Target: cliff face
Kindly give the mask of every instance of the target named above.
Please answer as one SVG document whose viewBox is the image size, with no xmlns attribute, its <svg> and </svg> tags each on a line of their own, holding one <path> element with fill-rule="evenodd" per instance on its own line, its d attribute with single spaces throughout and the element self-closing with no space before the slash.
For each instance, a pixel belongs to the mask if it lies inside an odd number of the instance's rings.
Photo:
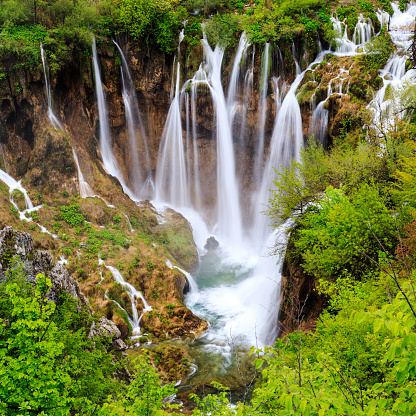
<svg viewBox="0 0 416 416">
<path fill-rule="evenodd" d="M 31 72 L 16 68 L 0 82 L 0 141 L 8 173 L 15 178 L 22 178 L 42 192 L 67 190 L 73 194 L 77 188 L 77 172 L 71 149 L 76 149 L 82 172 L 86 180 L 93 190 L 111 201 L 111 197 L 101 185 L 107 175 L 102 166 L 99 148 L 99 120 L 95 94 L 94 73 L 91 55 L 73 61 L 51 77 L 52 107 L 65 129 L 65 133 L 54 131 L 49 121 L 44 76 L 41 68 Z M 138 43 L 130 42 L 126 44 L 119 42 L 129 67 L 137 97 L 147 141 L 152 176 L 155 176 L 160 141 L 171 102 L 172 78 L 175 74 L 177 61 L 175 57 L 141 47 Z M 242 205 L 251 190 L 257 186 L 252 174 L 257 139 L 260 131 L 259 109 L 262 71 L 262 51 L 257 47 L 250 46 L 241 65 L 243 71 L 252 66 L 253 74 L 249 91 L 244 89 L 244 80 L 240 78 L 237 98 L 248 103 L 246 112 L 237 107 L 233 127 L 237 170 L 242 184 Z M 129 186 L 132 162 L 124 103 L 121 90 L 120 55 L 112 42 L 98 44 L 99 62 L 104 91 L 107 101 L 112 147 L 125 181 Z M 200 175 L 204 189 L 203 202 L 207 212 L 214 208 L 215 196 L 211 193 L 215 189 L 216 173 L 216 116 L 211 94 L 207 88 L 198 88 L 196 120 Z M 295 71 L 290 45 L 286 45 L 287 53 L 274 52 L 270 54 L 266 106 L 268 115 L 264 126 L 265 150 L 266 155 L 272 134 L 278 99 L 273 86 L 273 76 L 282 93 L 294 79 Z M 203 59 L 203 46 L 193 47 L 189 55 L 181 54 L 181 85 L 193 76 Z M 224 90 L 226 92 L 236 49 L 226 51 L 223 63 Z M 298 58 L 306 66 L 313 57 L 314 51 L 304 49 Z M 187 124 L 185 103 L 181 102 L 182 126 Z M 143 143 L 137 143 L 140 157 L 144 161 Z M 191 151 L 189 164 L 193 166 L 193 155 Z"/>
<path fill-rule="evenodd" d="M 306 332 L 314 331 L 318 317 L 327 305 L 327 299 L 317 292 L 317 288 L 318 280 L 316 276 L 309 275 L 305 273 L 299 261 L 293 261 L 291 253 L 293 246 L 293 242 L 289 241 L 282 274 L 281 287 L 281 294 L 282 298 L 280 306 L 279 321 L 279 337 L 282 337 L 294 331 L 299 330 Z"/>
</svg>

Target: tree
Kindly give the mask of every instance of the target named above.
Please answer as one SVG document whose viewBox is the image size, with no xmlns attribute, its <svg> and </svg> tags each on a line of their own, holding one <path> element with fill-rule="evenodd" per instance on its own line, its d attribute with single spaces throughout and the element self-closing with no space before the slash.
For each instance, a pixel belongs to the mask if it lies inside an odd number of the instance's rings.
<svg viewBox="0 0 416 416">
<path fill-rule="evenodd" d="M 70 407 L 71 400 L 68 394 L 68 388 L 71 378 L 58 358 L 63 355 L 64 345 L 59 338 L 58 326 L 53 322 L 53 316 L 56 310 L 56 305 L 46 299 L 46 294 L 51 286 L 51 282 L 44 275 L 38 274 L 32 297 L 23 297 L 21 292 L 18 277 L 22 277 L 24 268 L 21 264 L 6 275 L 13 280 L 7 283 L 3 293 L 7 296 L 11 306 L 11 313 L 8 320 L 1 319 L 0 330 L 0 408 L 8 415 L 66 415 Z"/>
</svg>

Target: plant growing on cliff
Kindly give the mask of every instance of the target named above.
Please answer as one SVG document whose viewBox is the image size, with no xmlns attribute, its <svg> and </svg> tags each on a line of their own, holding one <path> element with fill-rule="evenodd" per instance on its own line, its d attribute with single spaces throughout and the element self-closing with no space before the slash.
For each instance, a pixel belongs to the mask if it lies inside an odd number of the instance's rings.
<svg viewBox="0 0 416 416">
<path fill-rule="evenodd" d="M 81 309 L 77 301 L 69 295 L 62 294 L 57 304 L 48 300 L 46 296 L 52 285 L 50 280 L 41 274 L 37 276 L 35 285 L 30 284 L 25 277 L 25 270 L 22 263 L 15 261 L 5 275 L 5 279 L 0 283 L 0 412 L 9 416 L 18 415 L 43 414 L 53 416 L 67 415 L 70 411 L 74 414 L 82 409 L 91 411 L 97 406 L 102 404 L 109 394 L 117 395 L 123 384 L 113 378 L 119 366 L 112 353 L 107 350 L 107 342 L 96 339 L 88 339 L 85 330 L 91 323 L 88 312 Z"/>
<path fill-rule="evenodd" d="M 7 298 L 10 314 L 7 320 L 2 319 L 0 325 L 0 409 L 9 415 L 28 414 L 34 412 L 55 415 L 66 415 L 71 403 L 67 387 L 71 380 L 68 372 L 63 369 L 57 358 L 64 353 L 64 345 L 59 339 L 58 328 L 52 319 L 56 308 L 55 304 L 44 298 L 52 283 L 42 275 L 38 275 L 32 297 L 22 297 L 19 282 L 23 276 L 23 267 L 19 266 L 13 271 L 8 273 L 10 281 L 6 286 L 3 293 Z M 24 287 L 25 293 L 31 293 L 27 283 Z"/>
<path fill-rule="evenodd" d="M 182 25 L 181 20 L 181 10 L 175 10 L 172 3 L 166 0 L 118 0 L 114 5 L 114 13 L 118 23 L 122 29 L 130 33 L 136 39 L 143 39 L 148 46 L 154 45 L 158 45 L 162 51 L 169 53 L 174 52 L 178 41 L 179 29 Z"/>
<path fill-rule="evenodd" d="M 78 211 L 79 205 L 77 204 L 72 204 L 74 205 L 65 206 L 61 206 L 59 207 L 61 212 L 60 216 L 62 220 L 63 220 L 68 224 L 73 227 L 83 224 L 85 220 L 84 216 L 80 213 Z"/>
</svg>

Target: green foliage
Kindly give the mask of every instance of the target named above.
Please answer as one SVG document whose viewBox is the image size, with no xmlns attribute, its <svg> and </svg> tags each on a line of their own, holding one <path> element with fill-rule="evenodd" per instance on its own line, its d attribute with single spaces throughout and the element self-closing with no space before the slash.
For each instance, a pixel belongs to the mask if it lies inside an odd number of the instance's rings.
<svg viewBox="0 0 416 416">
<path fill-rule="evenodd" d="M 201 400 L 195 393 L 190 396 L 195 401 L 197 405 L 197 409 L 192 413 L 196 416 L 223 415 L 221 416 L 234 416 L 235 414 L 234 410 L 230 408 L 230 404 L 226 392 L 228 389 L 220 384 L 220 383 L 214 382 L 210 383 L 220 392 L 217 394 L 209 394 Z"/>
<path fill-rule="evenodd" d="M 37 211 L 33 211 L 29 214 L 33 221 L 37 222 L 41 222 L 39 221 L 41 220 L 38 212 Z"/>
<path fill-rule="evenodd" d="M 173 53 L 176 48 L 179 33 L 179 29 L 182 25 L 179 13 L 176 13 L 171 3 L 166 0 L 119 0 L 114 11 L 117 21 L 124 30 L 128 32 L 136 39 L 142 38 L 148 46 L 152 46 L 158 45 L 161 50 L 168 53 Z"/>
<path fill-rule="evenodd" d="M 91 325 L 88 311 L 81 308 L 78 302 L 69 295 L 62 293 L 57 304 L 48 300 L 46 295 L 51 286 L 50 280 L 42 275 L 38 275 L 34 287 L 26 281 L 24 265 L 16 261 L 6 273 L 6 278 L 0 285 L 0 412 L 7 415 L 46 414 L 53 416 L 75 414 L 83 409 L 91 411 L 102 404 L 109 394 L 116 396 L 124 386 L 114 378 L 114 373 L 121 368 L 108 348 L 108 341 L 88 338 L 86 329 Z"/>
<path fill-rule="evenodd" d="M 330 153 L 325 153 L 321 145 L 310 139 L 308 147 L 301 149 L 301 162 L 292 161 L 291 167 L 276 171 L 276 177 L 274 181 L 274 186 L 267 213 L 274 222 L 279 223 L 290 218 L 296 219 L 298 215 L 303 213 L 307 205 L 319 199 L 321 193 L 330 185 L 337 187 L 342 183 L 347 191 L 358 186 L 363 181 L 369 183 L 383 179 L 382 175 L 383 167 L 383 160 L 379 157 L 378 150 L 366 144 L 359 145 L 356 149 L 348 148 L 333 148 Z"/>
<path fill-rule="evenodd" d="M 64 345 L 58 337 L 58 328 L 52 320 L 56 305 L 46 300 L 45 296 L 51 285 L 50 280 L 39 274 L 32 298 L 27 299 L 19 296 L 20 288 L 18 284 L 14 279 L 7 284 L 3 293 L 8 297 L 11 304 L 11 322 L 2 321 L 0 331 L 0 408 L 9 415 L 16 415 L 21 414 L 19 410 L 40 412 L 44 409 L 55 415 L 65 415 L 70 408 L 70 400 L 67 386 L 71 380 L 67 371 L 63 370 L 57 358 L 64 353 Z M 21 274 L 23 270 L 18 268 L 15 273 Z"/>
<path fill-rule="evenodd" d="M 291 415 L 340 415 L 344 414 L 365 415 L 384 415 L 388 414 L 401 415 L 411 414 L 415 412 L 416 401 L 414 385 L 416 374 L 414 367 L 414 345 L 416 339 L 414 331 L 415 317 L 411 306 L 416 300 L 408 283 L 402 282 L 404 290 L 410 302 L 406 300 L 401 292 L 389 303 L 382 274 L 379 278 L 372 278 L 356 286 L 352 284 L 337 283 L 331 288 L 339 293 L 339 299 L 345 296 L 344 300 L 337 305 L 337 315 L 323 314 L 314 333 L 308 334 L 298 331 L 277 342 L 274 348 L 267 348 L 260 352 L 264 355 L 256 360 L 256 368 L 262 368 L 262 382 L 257 385 L 253 393 L 252 406 L 257 413 Z M 352 295 L 352 289 L 358 297 Z"/>
<path fill-rule="evenodd" d="M 374 69 L 379 70 L 383 68 L 386 64 L 394 49 L 390 36 L 384 29 L 381 33 L 365 46 L 365 54 L 361 55 L 361 62 L 365 65 L 367 69 Z"/>
<path fill-rule="evenodd" d="M 335 189 L 328 187 L 320 201 L 309 209 L 303 218 L 298 221 L 300 225 L 294 242 L 296 250 L 303 255 L 303 266 L 307 272 L 321 277 L 330 278 L 343 273 L 346 269 L 357 279 L 374 266 L 368 256 L 377 261 L 379 251 L 384 249 L 391 253 L 395 249 L 396 237 L 396 222 L 386 205 L 386 201 L 377 187 L 366 184 L 363 184 L 346 196 L 342 189 Z"/>
<path fill-rule="evenodd" d="M 85 220 L 84 216 L 80 213 L 78 212 L 79 204 L 72 204 L 74 205 L 65 206 L 61 206 L 59 207 L 61 212 L 60 216 L 63 221 L 64 221 L 72 227 L 74 227 L 83 224 Z"/>
<path fill-rule="evenodd" d="M 130 244 L 129 241 L 124 233 L 118 233 L 108 230 L 94 231 L 96 230 L 90 230 L 88 233 L 88 238 L 86 241 L 87 244 L 95 245 L 100 249 L 105 241 L 110 242 L 116 245 L 118 245 L 124 248 L 129 248 Z"/>
<path fill-rule="evenodd" d="M 208 41 L 212 48 L 219 44 L 223 49 L 235 46 L 236 42 L 236 33 L 238 29 L 239 20 L 240 20 L 238 16 L 232 13 L 228 14 L 216 15 L 206 22 L 204 24 L 204 31 L 206 35 Z"/>
<path fill-rule="evenodd" d="M 142 354 L 137 357 L 135 364 L 135 370 L 130 383 L 126 394 L 123 399 L 117 402 L 110 400 L 98 411 L 98 416 L 119 416 L 120 414 L 127 415 L 146 415 L 150 416 L 166 414 L 160 410 L 170 405 L 164 402 L 165 398 L 173 394 L 175 391 L 173 383 L 162 386 L 158 376 L 154 368 L 150 364 L 147 350 L 142 350 Z"/>
<path fill-rule="evenodd" d="M 401 12 L 404 12 L 406 9 L 409 2 L 409 0 L 399 0 L 399 8 Z"/>
</svg>

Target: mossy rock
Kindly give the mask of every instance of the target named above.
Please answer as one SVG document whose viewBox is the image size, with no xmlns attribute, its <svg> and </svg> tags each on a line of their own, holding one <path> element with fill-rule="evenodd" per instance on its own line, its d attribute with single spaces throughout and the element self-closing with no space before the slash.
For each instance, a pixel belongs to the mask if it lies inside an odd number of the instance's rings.
<svg viewBox="0 0 416 416">
<path fill-rule="evenodd" d="M 16 189 L 12 192 L 12 198 L 14 202 L 18 207 L 20 211 L 23 211 L 26 207 L 25 199 L 24 195 L 20 190 Z"/>
<path fill-rule="evenodd" d="M 168 208 L 165 212 L 165 216 L 166 222 L 154 228 L 154 232 L 163 245 L 181 266 L 188 271 L 193 271 L 198 263 L 198 252 L 194 241 L 190 224 L 182 215 Z"/>
</svg>

